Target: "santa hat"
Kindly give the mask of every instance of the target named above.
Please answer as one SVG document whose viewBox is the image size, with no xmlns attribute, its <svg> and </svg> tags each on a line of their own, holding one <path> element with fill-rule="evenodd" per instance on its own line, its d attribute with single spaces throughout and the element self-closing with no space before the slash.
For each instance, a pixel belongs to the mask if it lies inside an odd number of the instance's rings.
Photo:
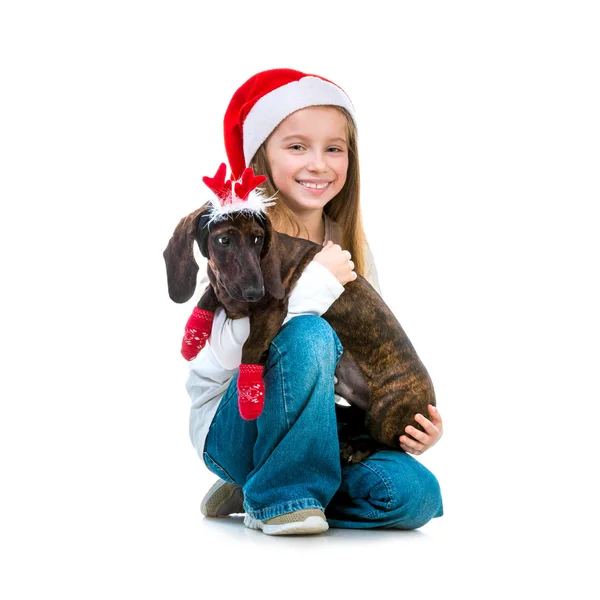
<svg viewBox="0 0 600 600">
<path fill-rule="evenodd" d="M 311 106 L 328 105 L 343 107 L 350 113 L 356 126 L 356 120 L 353 105 L 344 90 L 332 82 L 322 77 L 290 69 L 272 69 L 255 74 L 235 92 L 228 106 L 224 119 L 224 131 L 225 147 L 230 167 L 235 178 L 239 178 L 261 145 L 284 119 L 295 111 Z"/>
</svg>

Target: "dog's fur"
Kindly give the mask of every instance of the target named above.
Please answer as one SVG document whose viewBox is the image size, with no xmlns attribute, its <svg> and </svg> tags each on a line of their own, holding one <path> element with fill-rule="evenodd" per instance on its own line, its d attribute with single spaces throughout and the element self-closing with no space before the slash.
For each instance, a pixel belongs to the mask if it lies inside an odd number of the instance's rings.
<svg viewBox="0 0 600 600">
<path fill-rule="evenodd" d="M 271 342 L 278 333 L 287 314 L 289 295 L 304 269 L 323 247 L 310 241 L 275 232 L 267 215 L 249 217 L 240 213 L 232 213 L 228 219 L 205 226 L 208 219 L 207 204 L 180 221 L 164 252 L 170 298 L 177 303 L 187 302 L 195 291 L 198 266 L 193 256 L 193 242 L 197 242 L 203 256 L 209 260 L 207 270 L 210 283 L 197 306 L 214 312 L 220 304 L 229 318 L 250 317 L 250 334 L 242 350 L 242 364 L 265 364 Z M 416 412 L 428 416 L 427 404 L 436 404 L 432 381 L 397 319 L 373 287 L 359 274 L 356 280 L 347 283 L 341 295 L 322 316 L 334 329 L 345 349 L 335 371 L 338 382 L 334 391 L 350 403 L 350 407 L 335 407 L 345 424 L 342 457 L 350 462 L 361 460 L 377 450 L 388 447 L 399 449 L 399 436 L 405 434 L 407 424 L 423 430 L 414 419 Z M 365 431 L 370 438 L 350 443 L 350 438 Z"/>
</svg>

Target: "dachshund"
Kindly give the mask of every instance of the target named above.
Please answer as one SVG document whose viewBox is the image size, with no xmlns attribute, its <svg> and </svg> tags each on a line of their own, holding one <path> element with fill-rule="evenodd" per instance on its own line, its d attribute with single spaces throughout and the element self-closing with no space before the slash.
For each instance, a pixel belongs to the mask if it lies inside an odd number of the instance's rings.
<svg viewBox="0 0 600 600">
<path fill-rule="evenodd" d="M 319 244 L 275 231 L 267 215 L 231 213 L 230 218 L 208 224 L 208 203 L 180 220 L 163 254 L 166 263 L 169 295 L 175 303 L 187 302 L 195 292 L 198 267 L 193 255 L 193 243 L 197 243 L 201 253 L 208 261 L 207 272 L 210 283 L 196 307 L 213 312 L 222 305 L 228 318 L 250 317 L 250 334 L 242 349 L 242 365 L 265 365 L 271 342 L 279 331 L 286 316 L 289 296 L 305 267 L 322 248 Z M 359 462 L 379 450 L 387 448 L 401 449 L 399 439 L 409 424 L 418 429 L 424 429 L 413 420 L 416 413 L 427 414 L 427 404 L 436 404 L 433 385 L 429 375 L 397 319 L 378 293 L 365 278 L 357 273 L 357 278 L 345 284 L 343 293 L 322 316 L 336 332 L 343 347 L 343 353 L 337 365 L 335 392 L 347 400 L 350 407 L 336 406 L 339 418 L 344 424 L 340 432 L 341 458 L 347 462 Z"/>
</svg>

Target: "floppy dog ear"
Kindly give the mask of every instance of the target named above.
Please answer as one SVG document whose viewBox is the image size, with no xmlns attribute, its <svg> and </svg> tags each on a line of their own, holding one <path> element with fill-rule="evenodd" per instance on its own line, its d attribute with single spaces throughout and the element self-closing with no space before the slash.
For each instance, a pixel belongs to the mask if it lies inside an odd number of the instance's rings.
<svg viewBox="0 0 600 600">
<path fill-rule="evenodd" d="M 199 221 L 205 208 L 204 206 L 180 220 L 163 254 L 166 265 L 169 296 L 175 303 L 184 303 L 188 301 L 195 291 L 197 275 L 199 268 L 193 255 L 193 244 L 196 237 Z"/>
<path fill-rule="evenodd" d="M 280 258 L 279 239 L 271 224 L 269 217 L 261 218 L 261 223 L 264 227 L 265 236 L 261 258 L 261 267 L 266 291 L 275 299 L 281 299 L 285 296 L 285 292 L 281 278 L 281 265 Z"/>
</svg>

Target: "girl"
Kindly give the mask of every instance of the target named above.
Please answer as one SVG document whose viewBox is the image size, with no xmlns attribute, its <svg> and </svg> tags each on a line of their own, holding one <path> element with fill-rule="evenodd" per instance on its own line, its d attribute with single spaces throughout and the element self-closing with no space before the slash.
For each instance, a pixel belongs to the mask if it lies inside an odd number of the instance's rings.
<svg viewBox="0 0 600 600">
<path fill-rule="evenodd" d="M 335 403 L 346 403 L 335 391 L 335 368 L 344 350 L 335 332 L 321 316 L 343 292 L 345 284 L 362 274 L 381 295 L 374 262 L 362 228 L 359 195 L 359 168 L 355 114 L 349 98 L 340 87 L 321 77 L 287 69 L 275 69 L 255 74 L 234 93 L 224 117 L 225 147 L 233 177 L 239 178 L 247 166 L 268 177 L 263 187 L 268 196 L 276 195 L 277 203 L 266 210 L 276 231 L 310 240 L 324 246 L 303 273 L 290 295 L 287 318 L 271 345 L 264 371 L 265 399 L 263 412 L 254 422 L 241 419 L 238 408 L 237 375 L 243 345 L 249 334 L 249 318 L 229 320 L 221 307 L 216 312 L 209 342 L 191 363 L 187 389 L 192 401 L 190 428 L 191 440 L 210 471 L 220 477 L 203 499 L 201 510 L 207 518 L 245 512 L 244 526 L 272 535 L 319 533 L 331 527 L 414 529 L 443 514 L 439 485 L 433 474 L 409 454 L 420 454 L 437 442 L 443 431 L 439 412 L 430 405 L 428 419 L 423 415 L 414 416 L 426 432 L 409 427 L 400 438 L 401 450 L 381 450 L 358 464 L 341 464 Z"/>
</svg>

